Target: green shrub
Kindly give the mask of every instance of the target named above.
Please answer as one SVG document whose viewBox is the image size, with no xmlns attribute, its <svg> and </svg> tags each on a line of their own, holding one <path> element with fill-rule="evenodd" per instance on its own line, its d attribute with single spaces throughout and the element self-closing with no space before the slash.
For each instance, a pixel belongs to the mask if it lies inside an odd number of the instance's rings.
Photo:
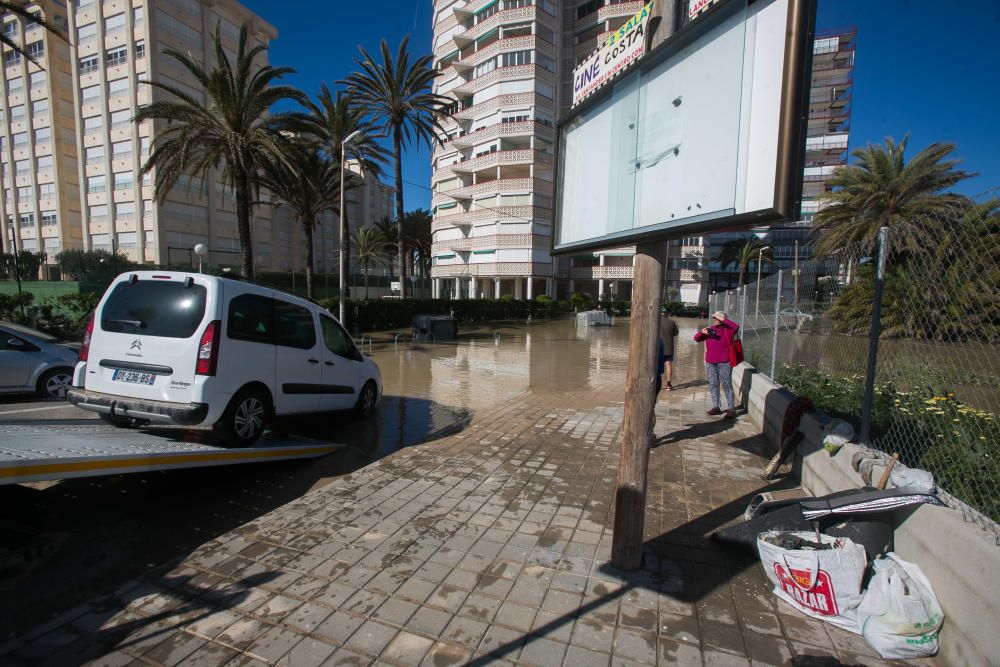
<svg viewBox="0 0 1000 667">
<path fill-rule="evenodd" d="M 581 292 L 576 292 L 571 294 L 569 300 L 572 306 L 580 310 L 588 310 L 592 308 L 594 304 L 594 300 L 589 294 Z"/>
<path fill-rule="evenodd" d="M 550 296 L 543 294 L 539 294 L 541 295 L 536 296 L 535 300 L 541 304 L 545 304 L 553 302 L 555 300 Z"/>
<path fill-rule="evenodd" d="M 1000 520 L 1000 498 L 994 492 L 1000 485 L 1000 458 L 996 449 L 1000 440 L 1000 422 L 994 414 L 976 409 L 959 401 L 953 392 L 929 388 L 917 392 L 899 391 L 891 382 L 875 385 L 870 435 L 874 444 L 893 443 L 883 449 L 898 448 L 903 464 L 932 471 L 942 488 L 995 520 Z M 800 396 L 808 397 L 816 407 L 830 415 L 851 422 L 858 432 L 861 424 L 860 412 L 864 395 L 864 377 L 860 375 L 833 378 L 820 371 L 800 365 L 782 365 L 778 371 L 778 381 Z"/>
<path fill-rule="evenodd" d="M 23 321 L 24 316 L 34 300 L 34 294 L 30 292 L 23 292 L 19 294 L 15 293 L 10 294 L 0 293 L 0 319 L 12 321 Z"/>
</svg>

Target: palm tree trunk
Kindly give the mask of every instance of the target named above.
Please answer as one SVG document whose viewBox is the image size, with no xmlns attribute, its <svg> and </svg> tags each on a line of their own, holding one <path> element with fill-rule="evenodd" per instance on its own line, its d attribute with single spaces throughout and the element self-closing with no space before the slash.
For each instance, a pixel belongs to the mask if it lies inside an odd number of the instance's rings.
<svg viewBox="0 0 1000 667">
<path fill-rule="evenodd" d="M 253 256 L 250 225 L 250 191 L 249 176 L 245 170 L 237 166 L 234 170 L 234 183 L 235 189 L 237 224 L 240 247 L 241 272 L 243 277 L 247 279 L 253 279 Z"/>
<path fill-rule="evenodd" d="M 369 276 L 367 266 L 363 266 L 362 268 L 364 276 L 365 288 L 365 300 L 369 299 Z"/>
<path fill-rule="evenodd" d="M 401 125 L 395 125 L 393 129 L 394 164 L 394 173 L 396 189 L 397 233 L 397 258 L 399 271 L 400 289 L 401 298 L 405 299 L 407 295 L 403 221 L 404 211 L 402 175 L 401 170 Z"/>
<path fill-rule="evenodd" d="M 747 268 L 745 264 L 741 264 L 740 267 L 739 280 L 738 287 L 742 287 L 744 283 L 745 273 Z"/>
<path fill-rule="evenodd" d="M 303 221 L 306 246 L 306 268 L 305 266 L 307 298 L 314 299 L 313 286 L 314 243 L 313 236 L 313 230 L 311 221 Z"/>
</svg>

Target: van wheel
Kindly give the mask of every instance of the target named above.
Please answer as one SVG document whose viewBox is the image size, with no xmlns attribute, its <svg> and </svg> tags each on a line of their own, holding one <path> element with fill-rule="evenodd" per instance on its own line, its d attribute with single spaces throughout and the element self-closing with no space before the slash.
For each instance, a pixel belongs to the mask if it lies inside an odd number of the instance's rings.
<svg viewBox="0 0 1000 667">
<path fill-rule="evenodd" d="M 37 384 L 37 393 L 44 398 L 65 398 L 67 390 L 72 387 L 73 373 L 71 369 L 65 368 L 56 368 L 48 371 L 41 376 Z"/>
<path fill-rule="evenodd" d="M 377 388 L 374 381 L 369 380 L 362 388 L 357 402 L 355 406 L 355 413 L 358 418 L 367 419 L 373 414 L 377 400 Z"/>
<path fill-rule="evenodd" d="M 262 390 L 250 388 L 240 391 L 230 402 L 222 417 L 214 426 L 214 431 L 229 447 L 248 447 L 257 441 L 265 430 L 269 418 L 268 400 L 266 394 Z"/>
</svg>

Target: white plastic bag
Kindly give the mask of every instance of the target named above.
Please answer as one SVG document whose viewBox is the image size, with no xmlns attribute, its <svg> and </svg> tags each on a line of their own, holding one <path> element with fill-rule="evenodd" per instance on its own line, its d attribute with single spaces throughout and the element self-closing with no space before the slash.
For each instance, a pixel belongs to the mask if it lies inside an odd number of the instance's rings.
<svg viewBox="0 0 1000 667">
<path fill-rule="evenodd" d="M 944 619 L 944 614 L 927 578 L 916 564 L 906 562 L 891 552 L 873 562 L 874 574 L 858 610 L 858 620 L 862 627 L 862 633 L 867 643 L 885 659 L 906 659 L 930 656 L 937 652 L 939 632 Z"/>
<path fill-rule="evenodd" d="M 848 422 L 836 419 L 827 424 L 823 430 L 824 435 L 822 443 L 825 446 L 842 446 L 853 439 L 854 435 L 854 430 L 852 425 Z"/>
<path fill-rule="evenodd" d="M 909 468 L 897 462 L 890 472 L 890 481 L 894 487 L 911 489 L 917 492 L 926 493 L 933 493 L 935 489 L 935 484 L 933 474 L 925 470 L 913 468 Z"/>
<path fill-rule="evenodd" d="M 815 542 L 815 532 L 766 531 L 758 535 L 757 543 L 759 555 L 766 575 L 773 583 L 776 595 L 807 615 L 824 620 L 860 635 L 861 628 L 857 618 L 857 608 L 862 599 L 861 584 L 867 561 L 864 547 L 848 539 L 821 535 L 821 542 L 833 545 L 832 549 L 817 550 L 805 549 L 787 549 L 770 542 L 777 535 L 786 534 Z"/>
</svg>

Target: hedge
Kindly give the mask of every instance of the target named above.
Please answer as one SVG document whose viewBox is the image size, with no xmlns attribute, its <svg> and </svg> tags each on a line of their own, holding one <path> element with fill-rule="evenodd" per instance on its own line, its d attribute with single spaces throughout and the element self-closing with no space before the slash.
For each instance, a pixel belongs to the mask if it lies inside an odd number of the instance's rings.
<svg viewBox="0 0 1000 667">
<path fill-rule="evenodd" d="M 564 309 L 555 301 L 539 301 L 464 299 L 457 300 L 411 299 L 401 300 L 395 299 L 360 300 L 349 299 L 345 305 L 346 324 L 351 330 L 368 331 L 410 327 L 416 314 L 452 315 L 462 323 L 471 323 L 500 320 L 543 319 L 559 316 Z M 332 313 L 338 313 L 339 301 L 335 297 L 318 301 Z"/>
</svg>

